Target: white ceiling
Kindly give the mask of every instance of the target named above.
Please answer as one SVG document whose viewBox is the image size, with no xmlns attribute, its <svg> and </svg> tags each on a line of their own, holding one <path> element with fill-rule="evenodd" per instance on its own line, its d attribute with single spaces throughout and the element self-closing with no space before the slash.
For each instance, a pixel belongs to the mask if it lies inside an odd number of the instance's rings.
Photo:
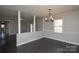
<svg viewBox="0 0 79 59">
<path fill-rule="evenodd" d="M 79 10 L 79 6 L 77 5 L 0 5 L 0 15 L 4 16 L 8 16 L 17 17 L 17 11 L 20 10 L 22 14 L 22 18 L 32 17 L 33 15 L 40 16 L 48 16 L 48 8 L 51 8 L 52 10 L 52 14 L 54 15 L 63 13 L 72 11 Z"/>
</svg>

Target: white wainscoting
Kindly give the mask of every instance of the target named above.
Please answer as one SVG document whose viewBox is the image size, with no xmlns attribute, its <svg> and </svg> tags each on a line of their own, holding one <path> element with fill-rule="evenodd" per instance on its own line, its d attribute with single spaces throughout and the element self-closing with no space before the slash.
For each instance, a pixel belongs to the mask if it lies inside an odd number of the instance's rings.
<svg viewBox="0 0 79 59">
<path fill-rule="evenodd" d="M 60 33 L 56 33 L 52 31 L 45 31 L 44 33 L 44 37 L 57 40 L 60 41 L 69 43 L 77 45 L 79 45 L 79 33 L 77 32 L 70 32 Z"/>
<path fill-rule="evenodd" d="M 41 31 L 36 31 L 38 32 L 31 32 L 25 33 L 17 34 L 17 46 L 24 44 L 25 44 L 32 41 L 37 40 L 44 37 L 56 40 L 69 43 L 77 45 L 79 45 L 79 33 L 70 32 L 60 33 L 55 33 L 51 31 L 43 31 L 45 32 Z"/>
<path fill-rule="evenodd" d="M 38 31 L 36 32 L 29 32 L 25 33 L 17 34 L 17 45 L 15 46 L 17 46 L 28 43 L 29 42 L 39 39 L 43 37 L 43 32 L 42 31 Z"/>
</svg>

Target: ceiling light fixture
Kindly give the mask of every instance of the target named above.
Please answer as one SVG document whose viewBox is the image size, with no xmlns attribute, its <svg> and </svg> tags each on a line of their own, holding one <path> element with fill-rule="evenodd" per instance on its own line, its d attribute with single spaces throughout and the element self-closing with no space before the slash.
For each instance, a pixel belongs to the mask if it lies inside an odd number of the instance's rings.
<svg viewBox="0 0 79 59">
<path fill-rule="evenodd" d="M 45 18 L 45 21 L 48 22 L 54 22 L 54 18 L 52 16 L 51 9 L 48 9 L 49 16 Z"/>
</svg>

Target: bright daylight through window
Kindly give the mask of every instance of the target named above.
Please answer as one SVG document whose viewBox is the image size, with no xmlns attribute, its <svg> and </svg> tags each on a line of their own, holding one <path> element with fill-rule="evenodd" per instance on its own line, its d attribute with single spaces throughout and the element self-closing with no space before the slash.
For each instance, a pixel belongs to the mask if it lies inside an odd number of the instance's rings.
<svg viewBox="0 0 79 59">
<path fill-rule="evenodd" d="M 54 32 L 61 33 L 62 33 L 63 27 L 63 20 L 61 19 L 57 19 L 59 20 L 54 20 Z"/>
</svg>

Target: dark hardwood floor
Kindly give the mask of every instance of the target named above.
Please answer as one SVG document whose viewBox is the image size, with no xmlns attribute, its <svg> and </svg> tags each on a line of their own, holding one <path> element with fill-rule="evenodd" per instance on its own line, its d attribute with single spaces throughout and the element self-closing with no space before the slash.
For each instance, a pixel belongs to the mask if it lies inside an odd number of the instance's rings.
<svg viewBox="0 0 79 59">
<path fill-rule="evenodd" d="M 30 42 L 23 45 L 21 45 L 15 48 L 10 48 L 5 52 L 10 53 L 78 53 L 79 51 L 79 46 L 76 45 L 63 42 L 52 39 L 46 38 L 42 38 L 40 39 L 39 39 L 35 41 Z"/>
<path fill-rule="evenodd" d="M 0 53 L 3 53 L 12 52 L 16 51 L 16 35 L 6 35 L 6 41 L 4 45 L 0 45 Z"/>
<path fill-rule="evenodd" d="M 51 39 L 47 38 L 43 38 L 38 40 L 22 45 L 17 47 L 17 52 L 18 52 L 22 53 L 20 52 L 25 53 L 78 53 L 79 51 L 79 46 L 78 46 L 71 44 L 67 43 L 58 41 Z"/>
</svg>

